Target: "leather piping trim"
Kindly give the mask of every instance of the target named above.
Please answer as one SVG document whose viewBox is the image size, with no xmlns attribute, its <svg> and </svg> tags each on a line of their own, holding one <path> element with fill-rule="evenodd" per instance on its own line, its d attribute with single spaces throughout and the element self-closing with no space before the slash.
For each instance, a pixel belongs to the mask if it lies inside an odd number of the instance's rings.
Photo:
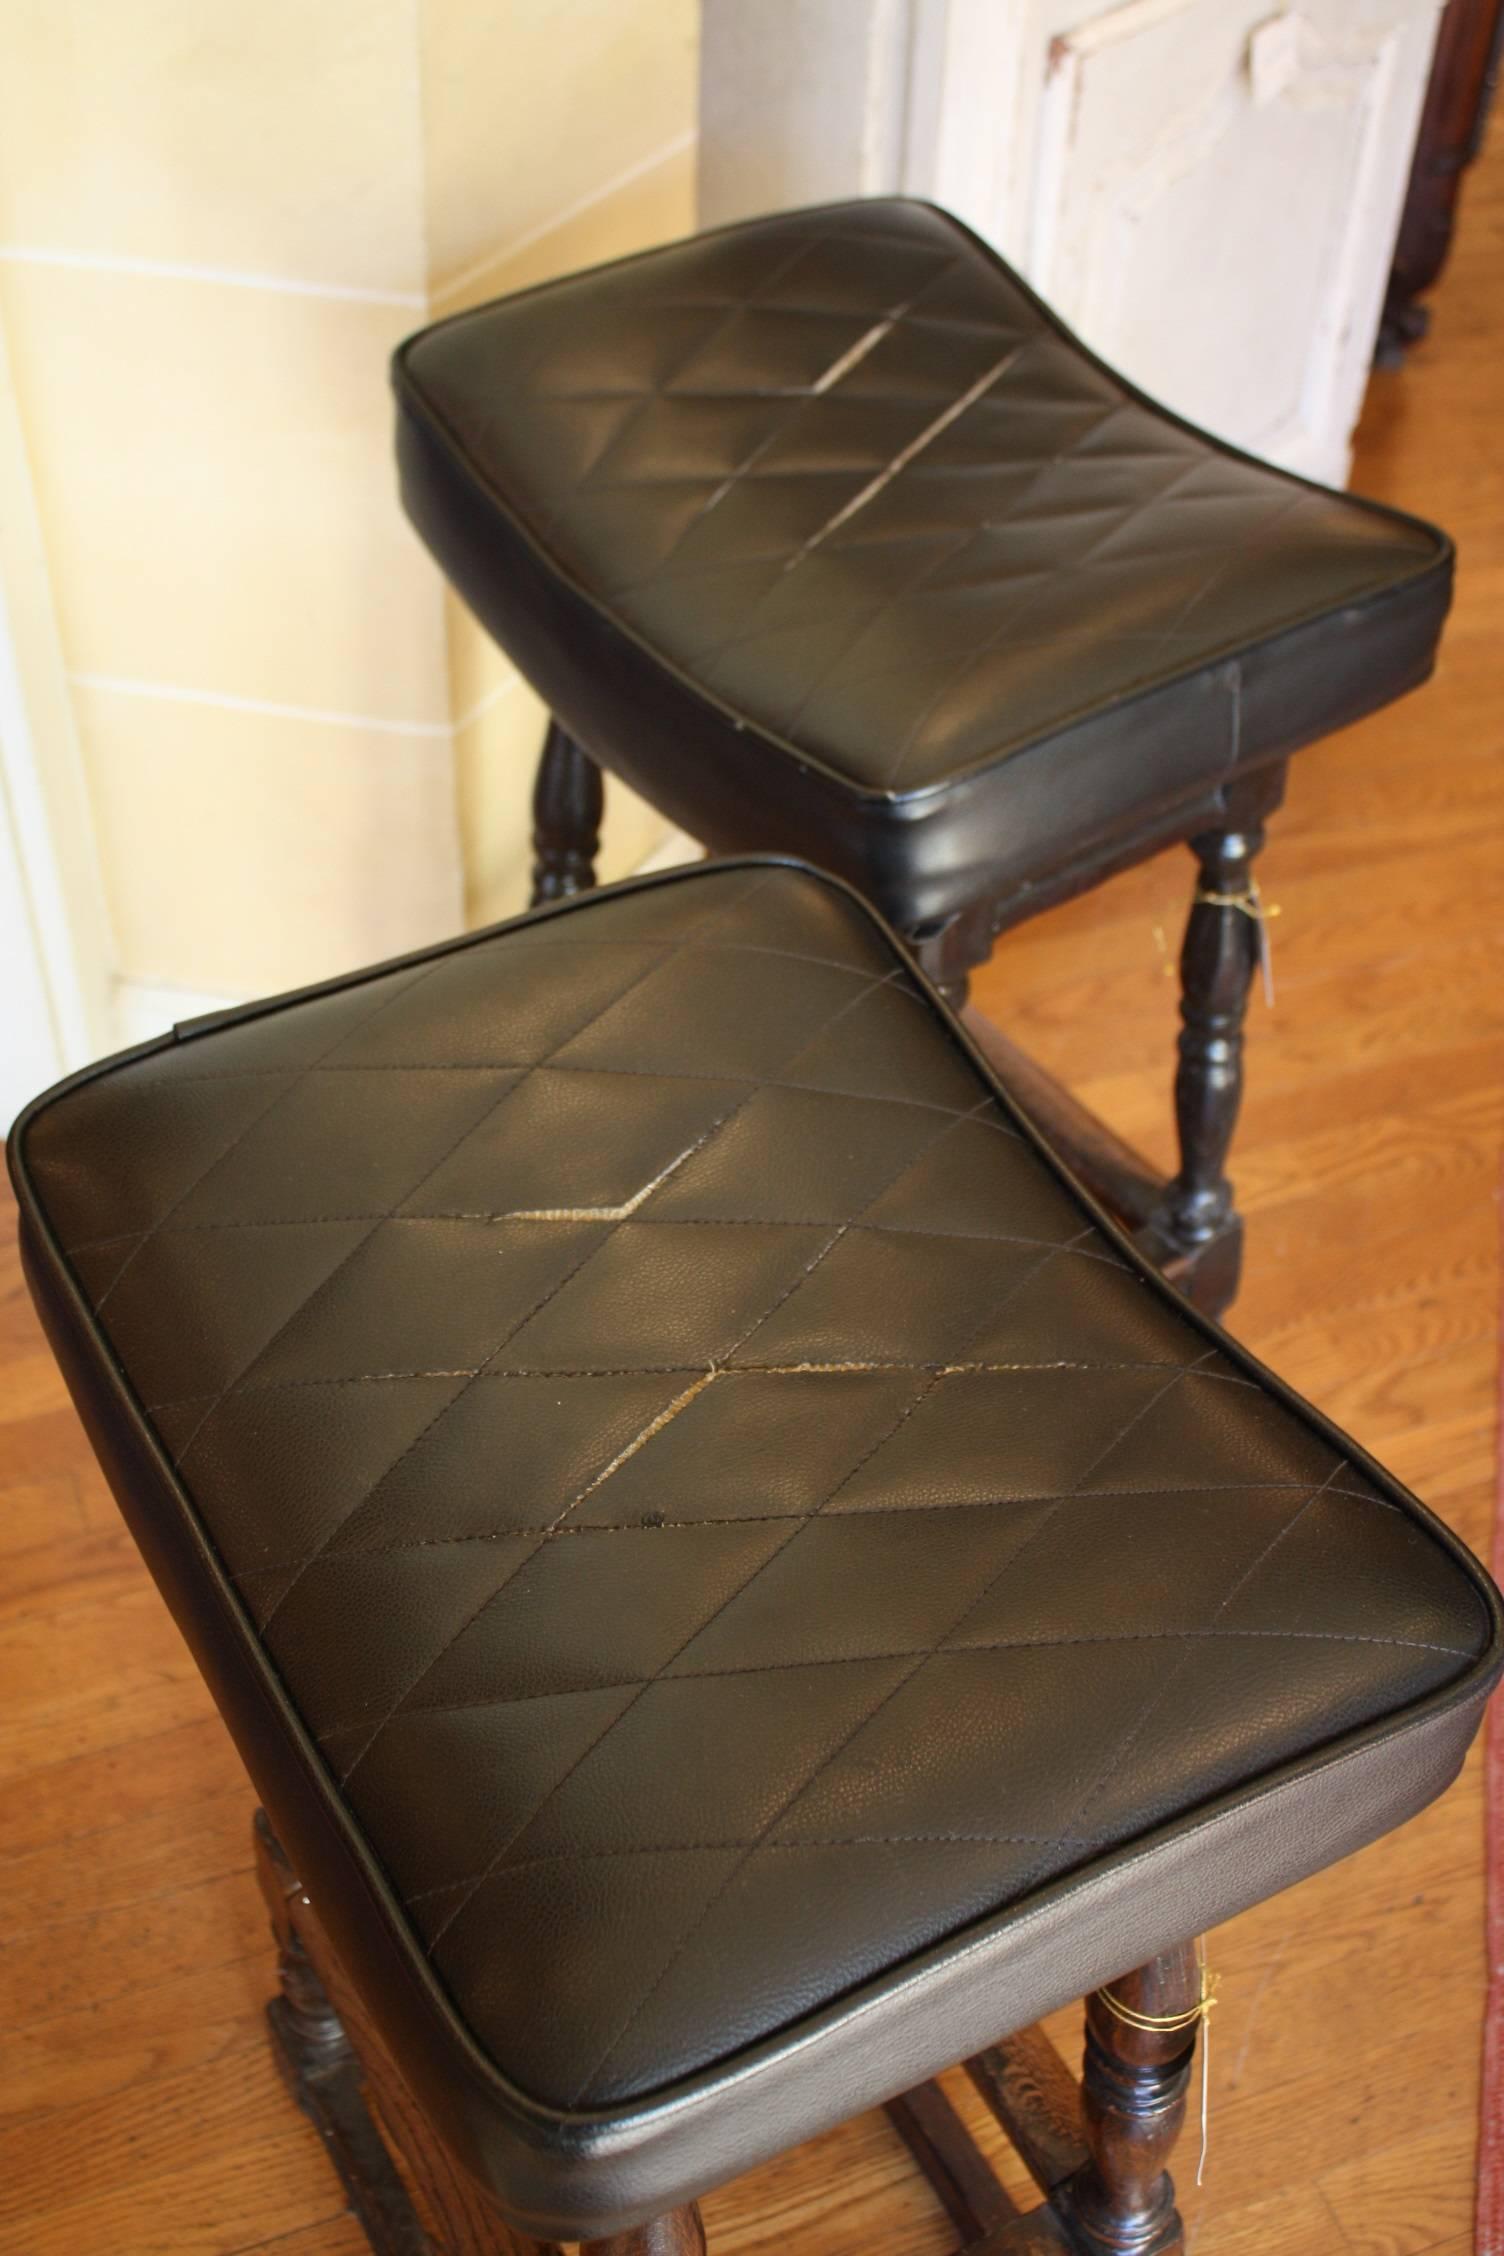
<svg viewBox="0 0 1504 2256">
<path fill-rule="evenodd" d="M 608 608 L 563 564 L 476 461 L 425 393 L 411 366 L 414 353 L 428 338 L 484 315 L 511 298 L 456 313 L 402 341 L 392 356 L 391 377 L 400 403 L 447 453 L 459 474 L 500 511 L 540 564 L 607 628 L 675 682 L 679 689 L 801 768 L 812 768 L 858 799 L 902 808 L 942 798 L 958 785 L 1027 751 L 1046 746 L 1085 719 L 1121 710 L 1225 663 L 1241 660 L 1332 614 L 1364 606 L 1374 611 L 1430 579 L 1449 580 L 1456 554 L 1450 536 L 1429 521 L 1358 495 L 1340 494 L 1337 499 L 1387 523 L 1404 525 L 1428 537 L 1434 554 L 1411 571 L 1354 592 L 1336 605 L 1309 605 L 1268 629 L 1255 640 L 1224 643 L 1189 666 L 1069 711 L 1043 733 L 1006 742 L 944 777 L 905 792 L 873 788 L 815 752 L 803 749 L 707 688 Z M 1130 400 L 1224 457 L 1307 492 L 1331 497 L 1335 490 L 1261 460 L 1188 422 L 1134 386 L 1090 350 L 988 245 L 941 207 L 919 198 L 883 198 L 931 211 L 1020 292 L 1050 329 Z M 640 263 L 677 244 L 645 251 L 514 293 L 516 299 L 532 298 L 624 265 Z M 864 208 L 860 199 L 803 209 L 799 217 Z M 707 232 L 711 237 L 734 233 L 747 221 Z"/>
<path fill-rule="evenodd" d="M 1480 1605 L 1486 1638 L 1476 1659 L 1452 1681 L 1403 1709 L 1368 1723 L 1170 1819 L 913 1955 L 790 2023 L 674 2082 L 606 2107 L 570 2110 L 538 2100 L 504 2076 L 479 2043 L 422 1954 L 371 1844 L 333 1785 L 305 1724 L 261 1644 L 203 1520 L 78 1285 L 30 1178 L 24 1146 L 32 1122 L 65 1094 L 119 1068 L 173 1047 L 168 1035 L 97 1062 L 45 1091 L 23 1110 L 8 1139 L 7 1156 L 32 1254 L 41 1257 L 77 1328 L 92 1341 L 121 1410 L 157 1475 L 164 1500 L 173 1503 L 258 1697 L 283 1735 L 394 1944 L 394 1965 L 455 2046 L 455 2061 L 480 2096 L 562 2153 L 609 2147 L 764 2072 L 832 2028 L 882 2006 L 893 1996 L 1039 1918 L 1063 1895 L 1104 1873 L 1130 1866 L 1307 1776 L 1355 1761 L 1378 1741 L 1405 1736 L 1476 1700 L 1498 1673 L 1504 1651 L 1504 1608 L 1467 1548 L 1422 1503 L 1210 1319 L 1184 1302 L 1072 1177 L 1002 1088 L 975 1045 L 948 1012 L 899 940 L 853 886 L 789 857 L 748 855 L 712 865 L 719 870 L 784 867 L 813 879 L 852 903 L 914 975 L 933 1016 L 1060 1183 L 1139 1274 L 1197 1330 L 1402 1506 L 1467 1579 Z M 204 1032 L 371 979 L 559 916 L 583 913 L 615 896 L 705 878 L 705 864 L 648 875 L 602 893 L 581 895 L 461 938 L 193 1024 Z"/>
</svg>

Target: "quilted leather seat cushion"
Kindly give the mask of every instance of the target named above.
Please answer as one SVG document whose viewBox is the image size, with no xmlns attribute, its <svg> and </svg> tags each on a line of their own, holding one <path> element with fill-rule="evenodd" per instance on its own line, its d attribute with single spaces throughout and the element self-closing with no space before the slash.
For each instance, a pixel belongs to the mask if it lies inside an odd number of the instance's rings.
<svg viewBox="0 0 1504 2256">
<path fill-rule="evenodd" d="M 873 915 L 842 887 L 792 867 L 741 864 L 621 888 L 320 990 L 208 1021 L 91 1072 L 30 1112 L 13 1142 L 29 1266 L 61 1355 L 118 1489 L 330 1923 L 411 2057 L 443 2050 L 473 2124 L 478 2059 L 491 2108 L 527 2122 L 529 2162 L 491 2162 L 509 2199 L 546 2150 L 669 2142 L 651 2203 L 883 2094 L 1393 1822 L 1451 1775 L 1496 1668 L 1490 1587 L 1436 1520 L 1140 1265 L 1041 1152 Z M 664 2089 L 702 2095 L 699 2132 L 652 2114 Z M 885 2007 L 845 2052 L 818 2016 Z M 758 2056 L 761 2101 L 716 2080 Z M 403 2034 L 420 1990 L 447 2034 Z M 767 2108 L 783 2061 L 794 2127 Z"/>
<path fill-rule="evenodd" d="M 527 292 L 445 321 L 407 343 L 395 365 L 404 496 L 415 522 L 460 590 L 582 741 L 717 849 L 789 848 L 848 874 L 905 928 L 981 895 L 1019 893 L 1088 851 L 1146 836 L 1212 795 L 1231 772 L 1267 761 L 1389 699 L 1427 672 L 1450 591 L 1451 547 L 1431 526 L 1277 472 L 1197 432 L 1137 393 L 1083 348 L 987 247 L 934 207 L 879 199 L 760 219 Z"/>
</svg>

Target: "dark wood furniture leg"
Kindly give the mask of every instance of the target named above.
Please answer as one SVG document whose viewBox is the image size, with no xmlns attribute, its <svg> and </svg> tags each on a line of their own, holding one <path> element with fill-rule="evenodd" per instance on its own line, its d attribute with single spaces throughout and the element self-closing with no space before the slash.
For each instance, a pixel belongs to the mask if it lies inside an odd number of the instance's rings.
<svg viewBox="0 0 1504 2256">
<path fill-rule="evenodd" d="M 1198 884 L 1188 919 L 1181 963 L 1182 1019 L 1174 1099 L 1181 1154 L 1181 1167 L 1164 1201 L 1169 1233 L 1188 1245 L 1200 1244 L 1221 1231 L 1233 1211 L 1233 1192 L 1225 1170 L 1242 1096 L 1244 1027 L 1248 994 L 1260 960 L 1260 913 L 1251 868 L 1263 831 L 1206 834 L 1192 842 L 1198 865 Z"/>
<path fill-rule="evenodd" d="M 1443 11 L 1400 224 L 1375 355 L 1380 369 L 1401 366 L 1406 349 L 1427 335 L 1430 311 L 1419 301 L 1439 278 L 1451 246 L 1464 174 L 1479 152 L 1504 48 L 1504 0 L 1450 0 Z"/>
<path fill-rule="evenodd" d="M 886 2115 L 920 2168 L 955 2229 L 962 2249 L 1015 2220 L 1020 2213 L 939 2084 L 931 2083 L 916 2088 L 887 2104 Z"/>
<path fill-rule="evenodd" d="M 579 2243 L 580 2256 L 705 2256 L 706 2242 L 703 2224 L 698 2206 L 691 2204 L 654 2219 L 633 2231 L 599 2240 Z"/>
<path fill-rule="evenodd" d="M 1226 793 L 1228 824 L 1190 840 L 1198 872 L 1181 955 L 1181 1022 L 1174 1100 L 1182 1164 L 1139 1235 L 1140 1246 L 1163 1267 L 1179 1262 L 1181 1287 L 1204 1306 L 1225 1307 L 1234 1296 L 1241 1262 L 1242 1225 L 1225 1170 L 1242 1098 L 1245 1009 L 1263 945 L 1263 916 L 1252 868 L 1264 838 L 1264 820 L 1283 792 L 1283 771 L 1254 777 Z"/>
<path fill-rule="evenodd" d="M 1202 2003 L 1201 1971 L 1193 1944 L 1167 1952 L 1088 1999 L 1085 2079 L 1079 2088 L 1042 2029 L 1027 2028 L 965 2063 L 969 2076 L 1045 2198 L 1022 2214 L 999 2185 L 962 2120 L 936 2085 L 927 2085 L 891 2103 L 886 2112 L 961 2234 L 961 2256 L 1176 2256 L 1184 2241 L 1166 2163 L 1182 2122 Z"/>
<path fill-rule="evenodd" d="M 962 1020 L 1015 1100 L 1090 1192 L 1197 1306 L 1220 1315 L 1235 1297 L 1241 1264 L 1242 1226 L 1225 1169 L 1241 1098 L 1243 1029 L 1249 988 L 1260 957 L 1262 914 L 1252 872 L 1267 820 L 1283 796 L 1287 768 L 1279 762 L 1225 788 L 1213 821 L 1189 840 L 1199 871 L 1181 955 L 1182 1027 L 1174 1095 L 1181 1166 L 1169 1181 L 967 1002 L 970 972 L 991 953 L 992 926 L 978 908 L 909 937 L 921 966 Z"/>
<path fill-rule="evenodd" d="M 550 720 L 533 793 L 533 832 L 534 862 L 530 905 L 535 907 L 592 889 L 596 883 L 594 866 L 604 801 L 601 767 L 568 735 L 555 718 Z"/>
<path fill-rule="evenodd" d="M 266 2007 L 275 2060 L 294 2100 L 319 2132 L 375 2256 L 427 2256 L 428 2243 L 408 2195 L 377 2132 L 363 2094 L 360 2064 L 292 1920 L 292 1907 L 301 1890 L 263 1814 L 258 1812 L 253 1833 L 257 1873 L 277 1943 L 280 1994 Z"/>
<path fill-rule="evenodd" d="M 564 2256 L 557 2244 L 535 2242 L 514 2231 L 436 2139 L 333 1956 L 316 1914 L 262 1811 L 254 1824 L 254 1860 L 278 1947 L 281 1993 L 267 2008 L 274 2053 L 293 2097 L 321 2134 L 374 2256 Z"/>
<path fill-rule="evenodd" d="M 1093 1197 L 1133 1236 L 1140 1248 L 1197 1306 L 1219 1316 L 1234 1298 L 1238 1277 L 1241 1222 L 1235 1214 L 1219 1235 L 1189 1247 L 1166 1235 L 1159 1218 L 1168 1187 L 1161 1173 L 972 1005 L 962 1010 L 962 1022 L 1014 1100 Z"/>
<path fill-rule="evenodd" d="M 904 936 L 924 972 L 951 1008 L 959 1014 L 967 1008 L 971 973 L 989 960 L 995 944 L 996 931 L 988 902 L 983 902 L 934 926 L 907 931 Z"/>
<path fill-rule="evenodd" d="M 1086 2256 L 1176 2256 L 1183 2247 L 1183 2230 L 1166 2164 L 1182 2126 L 1201 2010 L 1201 1974 L 1194 1949 L 1189 1943 L 1159 1957 L 1088 1999 L 1083 2108 L 1090 2162 L 1061 2189 L 1059 2200 L 1069 2232 Z"/>
</svg>

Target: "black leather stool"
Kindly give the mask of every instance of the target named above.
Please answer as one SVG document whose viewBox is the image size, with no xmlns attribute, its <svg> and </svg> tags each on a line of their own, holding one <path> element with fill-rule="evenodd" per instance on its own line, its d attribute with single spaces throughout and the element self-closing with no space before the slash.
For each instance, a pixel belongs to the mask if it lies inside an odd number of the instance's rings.
<svg viewBox="0 0 1504 2256">
<path fill-rule="evenodd" d="M 1157 2256 L 1181 2239 L 1164 2162 L 1179 2122 L 1203 1997 L 1190 1937 L 1400 1823 L 1450 1781 L 1501 1666 L 1497 1594 L 1479 1566 L 1414 1498 L 1175 1294 L 1063 1174 L 869 909 L 844 885 L 789 865 L 738 864 L 637 882 L 297 995 L 218 1014 L 76 1077 L 27 1111 L 10 1144 L 29 1280 L 69 1384 L 125 1514 L 218 1699 L 270 1816 L 258 1851 L 283 1955 L 275 2037 L 383 2252 L 494 2252 L 559 2236 L 660 2256 L 696 2249 L 698 2194 L 862 2108 L 885 2102 L 968 2242 L 997 2255 Z M 963 2057 L 1048 2198 L 1020 2219 L 930 2078 Z M 1084 2100 L 1030 2020 L 1091 1991 Z M 397 2175 L 361 2101 L 362 2076 L 403 2164 Z"/>
<path fill-rule="evenodd" d="M 1234 1296 L 1241 1238 L 1225 1167 L 1238 1104 L 1242 1019 L 1260 936 L 1252 866 L 1293 750 L 1393 699 L 1428 674 L 1451 591 L 1451 544 L 1428 524 L 1281 473 L 1205 436 L 1144 398 L 1082 347 L 989 248 L 941 210 L 885 199 L 780 215 L 705 235 L 459 315 L 411 339 L 395 360 L 402 492 L 412 519 L 460 593 L 557 713 L 538 780 L 536 899 L 590 884 L 604 763 L 715 852 L 792 851 L 850 879 L 906 937 L 953 1002 L 1002 929 L 1182 837 L 1192 842 L 1198 878 L 1182 962 L 1184 1029 L 1176 1095 L 1182 1166 L 1169 1184 L 1015 1055 L 998 1065 L 1090 1185 L 1202 1304 L 1221 1310 Z"/>
</svg>

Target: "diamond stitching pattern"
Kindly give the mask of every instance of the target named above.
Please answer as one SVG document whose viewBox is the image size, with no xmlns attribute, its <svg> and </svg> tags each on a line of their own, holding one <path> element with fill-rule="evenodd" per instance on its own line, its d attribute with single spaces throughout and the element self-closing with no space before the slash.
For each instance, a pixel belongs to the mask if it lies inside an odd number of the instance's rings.
<svg viewBox="0 0 1504 2256">
<path fill-rule="evenodd" d="M 468 1122 L 459 1135 L 454 1138 L 453 1142 L 442 1149 L 409 1190 L 401 1203 L 406 1206 L 451 1156 L 455 1149 L 488 1122 L 495 1110 L 520 1088 L 531 1075 L 551 1062 L 552 1051 L 539 1062 L 524 1069 L 520 1080 L 508 1082 L 497 1097 L 496 1102 L 478 1121 Z M 615 993 L 595 1011 L 578 1025 L 571 1025 L 567 1034 L 561 1037 L 555 1047 L 562 1049 L 568 1042 L 573 1040 L 598 1017 L 616 1005 L 640 980 L 659 968 L 662 959 L 656 959 L 645 970 L 635 976 L 620 993 Z M 255 1362 L 259 1361 L 306 1308 L 315 1292 L 322 1292 L 356 1254 L 367 1240 L 362 1239 L 329 1276 L 321 1280 L 318 1286 L 300 1300 L 292 1315 L 287 1318 L 272 1339 L 263 1346 Z M 178 1452 L 177 1460 L 180 1470 L 194 1442 L 212 1417 L 224 1393 L 231 1390 L 228 1384 L 206 1410 L 202 1419 L 193 1430 Z M 236 1380 L 230 1384 L 243 1384 L 255 1366 L 254 1362 L 238 1375 Z M 383 1216 L 369 1218 L 375 1221 L 384 1220 L 391 1221 L 397 1211 L 394 1207 Z M 676 949 L 688 945 L 693 937 L 693 928 L 681 941 L 676 944 Z M 231 1156 L 237 1147 L 232 1145 L 227 1157 Z M 556 1285 L 550 1289 L 554 1292 L 560 1288 Z M 319 1059 L 312 1070 L 318 1070 Z M 254 1125 L 260 1125 L 259 1119 Z M 589 1259 L 588 1252 L 584 1258 Z M 509 1072 L 513 1069 L 502 1069 Z"/>
<path fill-rule="evenodd" d="M 747 1858 L 755 1856 L 774 1827 L 786 1821 L 838 1756 L 935 1657 L 937 1651 L 955 1639 L 1001 1577 L 1017 1567 L 1023 1551 L 1049 1523 L 1049 1516 L 1036 1527 L 1030 1527 L 991 1577 L 980 1596 L 969 1598 L 938 1645 L 925 1648 L 912 1658 L 912 1666 L 883 1693 L 872 1709 L 860 1717 L 843 1739 L 825 1753 L 814 1771 L 794 1785 L 717 1892 L 698 1914 L 692 1927 L 679 1937 L 658 1977 L 645 1986 L 574 2095 L 575 2103 L 615 2055 L 683 1955 L 694 1935 L 701 1931 L 737 1878 Z M 1160 1392 L 1167 1392 L 1187 1372 L 1178 1370 Z M 1060 1835 L 1047 1845 L 1058 1852 Z M 1160 1396 L 1154 1396 L 1145 1407 L 1146 1411 Z"/>
<path fill-rule="evenodd" d="M 1124 391 L 940 215 L 918 206 L 869 204 L 774 217 L 484 308 L 439 326 L 408 353 L 407 375 L 474 467 L 568 571 L 640 639 L 736 713 L 871 791 L 917 791 L 1070 725 L 1088 712 L 1214 664 L 1307 616 L 1344 607 L 1423 568 L 1432 552 L 1398 521 L 1230 456 Z M 896 543 L 908 559 L 896 579 L 884 557 Z"/>
<path fill-rule="evenodd" d="M 213 1383 L 159 1392 L 152 1413 L 278 1667 L 462 2011 L 508 2073 L 551 2100 L 594 2105 L 680 2073 L 1145 1827 L 1456 1674 L 1477 1630 L 1444 1560 L 1410 1517 L 1122 1263 L 938 1029 L 916 987 L 847 897 L 796 871 L 698 871 L 451 952 L 336 1004 L 297 1004 L 167 1051 L 82 1088 L 35 1123 L 28 1160 L 83 1280 L 99 1259 L 105 1325 L 128 1373 L 166 1322 Z M 320 1111 L 296 1093 L 359 1067 L 363 1044 L 384 1046 L 369 1105 L 373 1138 L 464 1058 L 469 1112 L 426 1114 L 402 1196 L 328 1224 L 348 1155 L 319 1141 Z M 558 1195 L 514 1200 L 482 1131 L 522 1086 L 543 1087 L 587 1028 L 602 1052 L 568 1080 L 573 1107 L 530 1128 Z M 912 1246 L 936 1265 L 936 1290 L 875 1307 L 869 1248 Z M 582 1210 L 570 1182 L 595 1107 L 622 1147 L 608 1202 Z M 416 1212 L 417 1190 L 458 1152 L 477 1177 L 462 1214 Z M 88 1153 L 107 1135 L 118 1201 L 140 1226 L 111 1230 Z M 230 1306 L 269 1293 L 274 1317 L 248 1355 Z M 200 1281 L 195 1248 L 213 1240 L 246 1290 Z M 366 1338 L 383 1352 L 319 1375 L 307 1364 Z M 248 1111 L 194 1123 L 206 1079 Z M 455 1326 L 474 1344 L 455 1362 L 422 1351 Z M 717 1024 L 697 1020 L 692 1001 L 714 963 Z M 557 1995 L 549 2015 L 511 2010 L 538 1983 Z M 283 1176 L 308 1190 L 310 1219 L 288 1215 Z M 387 1270 L 364 1267 L 364 1248 L 397 1232 Z M 708 1075 L 698 1062 L 713 1037 L 736 1070 Z M 190 1222 L 206 1178 L 226 1212 Z M 609 1311 L 619 1289 L 637 1291 L 625 1334 Z M 853 1352 L 875 1325 L 899 1352 Z M 666 966 L 683 1016 L 664 1025 Z M 1193 1684 L 1196 1730 L 1174 1736 Z"/>
<path fill-rule="evenodd" d="M 880 1432 L 832 1491 L 807 1513 L 796 1517 L 789 1536 L 781 1540 L 764 1561 L 720 1603 L 708 1618 L 698 1622 L 688 1638 L 665 1658 L 659 1669 L 643 1682 L 635 1698 L 647 1693 L 666 1671 L 719 1620 L 729 1606 L 743 1599 L 766 1565 L 770 1565 L 833 1500 L 835 1495 L 871 1461 L 907 1420 L 913 1409 L 932 1392 L 936 1379 L 928 1377 L 918 1393 L 898 1414 L 889 1430 Z M 430 1939 L 430 1950 L 436 1949 L 444 1934 L 465 1911 L 479 1888 L 505 1856 L 512 1843 L 524 1836 L 541 1814 L 546 1803 L 533 1810 L 504 1843 L 473 1885 L 448 1912 L 441 1926 Z M 617 1717 L 580 1755 L 579 1763 L 595 1752 L 621 1719 Z M 770 1310 L 758 1317 L 749 1330 L 754 1334 L 766 1320 Z M 1038 1266 L 1043 1267 L 1052 1257 L 1053 1249 Z M 573 1769 L 560 1784 L 566 1784 Z M 579 2100 L 576 2092 L 571 2103 Z"/>
</svg>

